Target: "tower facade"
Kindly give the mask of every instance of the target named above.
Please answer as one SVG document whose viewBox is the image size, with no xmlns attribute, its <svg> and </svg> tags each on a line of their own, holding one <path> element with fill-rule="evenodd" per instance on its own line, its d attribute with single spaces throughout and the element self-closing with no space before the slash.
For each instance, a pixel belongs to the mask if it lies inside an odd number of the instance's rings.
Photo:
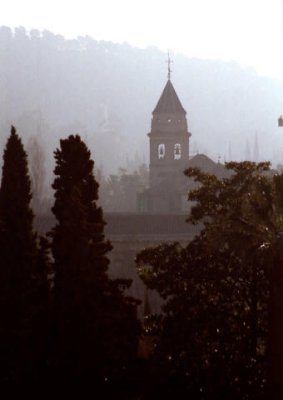
<svg viewBox="0 0 283 400">
<path fill-rule="evenodd" d="M 171 82 L 170 75 L 161 96 L 152 114 L 151 126 L 151 130 L 148 134 L 150 142 L 150 147 L 149 186 L 152 188 L 158 185 L 163 181 L 178 172 L 182 173 L 188 163 L 189 157 L 189 140 L 190 134 L 187 125 L 186 112 L 183 107 Z"/>
<path fill-rule="evenodd" d="M 188 195 L 189 191 L 195 188 L 195 182 L 184 175 L 184 171 L 190 167 L 194 167 L 204 171 L 214 174 L 219 177 L 226 177 L 227 171 L 220 163 L 216 163 L 204 154 L 198 154 L 189 159 L 189 140 L 191 135 L 188 130 L 186 112 L 181 103 L 170 79 L 170 63 L 171 61 L 168 55 L 168 79 L 161 95 L 152 113 L 151 125 L 151 129 L 148 134 L 150 145 L 149 187 L 142 192 L 138 194 L 137 208 L 139 212 L 146 213 L 153 215 L 162 215 L 165 217 L 172 215 L 188 214 L 192 204 L 188 201 Z"/>
</svg>

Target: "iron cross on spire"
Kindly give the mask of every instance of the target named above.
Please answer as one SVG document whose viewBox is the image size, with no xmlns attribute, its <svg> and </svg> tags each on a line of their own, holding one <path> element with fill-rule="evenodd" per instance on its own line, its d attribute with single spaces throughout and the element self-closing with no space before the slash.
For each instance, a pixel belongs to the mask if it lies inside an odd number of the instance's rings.
<svg viewBox="0 0 283 400">
<path fill-rule="evenodd" d="M 171 73 L 172 71 L 170 67 L 170 64 L 174 63 L 173 62 L 170 57 L 169 50 L 168 52 L 168 57 L 166 61 L 166 62 L 168 65 L 168 79 L 169 81 L 171 77 Z"/>
</svg>

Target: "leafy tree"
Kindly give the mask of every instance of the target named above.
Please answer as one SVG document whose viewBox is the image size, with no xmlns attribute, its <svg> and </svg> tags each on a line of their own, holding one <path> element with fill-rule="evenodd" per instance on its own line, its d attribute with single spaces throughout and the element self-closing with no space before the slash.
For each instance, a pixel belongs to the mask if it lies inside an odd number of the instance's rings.
<svg viewBox="0 0 283 400">
<path fill-rule="evenodd" d="M 60 148 L 55 151 L 56 166 L 54 171 L 56 176 L 53 186 L 55 190 L 55 202 L 52 210 L 57 220 L 57 224 L 51 232 L 55 274 L 54 283 L 55 341 L 54 361 L 60 371 L 64 371 L 68 376 L 73 375 L 77 380 L 86 379 L 90 376 L 98 382 L 108 382 L 127 371 L 128 365 L 135 357 L 139 325 L 136 318 L 136 301 L 123 295 L 123 289 L 129 285 L 128 281 L 123 280 L 111 281 L 107 275 L 109 261 L 106 255 L 112 248 L 110 242 L 105 240 L 103 231 L 105 225 L 101 208 L 97 206 L 98 194 L 98 184 L 95 179 L 93 173 L 94 162 L 90 159 L 90 152 L 79 136 L 72 136 L 60 141 Z"/>
<path fill-rule="evenodd" d="M 186 172 L 204 185 L 189 195 L 190 199 L 197 201 L 197 205 L 192 209 L 191 221 L 196 222 L 202 219 L 205 223 L 207 232 L 214 246 L 219 246 L 221 241 L 239 256 L 242 264 L 249 262 L 252 266 L 252 276 L 250 288 L 251 308 L 251 329 L 256 333 L 257 325 L 256 320 L 261 310 L 258 306 L 262 291 L 256 296 L 256 284 L 258 277 L 257 267 L 260 263 L 264 265 L 265 273 L 269 281 L 270 300 L 268 313 L 269 323 L 268 341 L 269 367 L 268 381 L 269 385 L 269 397 L 282 398 L 283 394 L 283 304 L 283 279 L 282 275 L 283 259 L 282 255 L 283 201 L 282 195 L 283 191 L 283 174 L 269 173 L 270 163 L 265 162 L 256 164 L 249 162 L 238 163 L 230 162 L 225 167 L 235 172 L 230 179 L 220 182 L 209 176 L 203 175 L 200 171 L 190 170 Z M 209 197 L 215 200 L 210 202 Z"/>
<path fill-rule="evenodd" d="M 137 199 L 138 193 L 146 187 L 148 182 L 148 172 L 145 165 L 143 164 L 133 173 L 128 173 L 125 169 L 119 168 L 118 175 L 111 175 L 106 179 L 100 178 L 101 190 L 100 200 L 105 210 L 113 212 L 135 212 L 137 209 Z"/>
<path fill-rule="evenodd" d="M 13 126 L 5 148 L 0 193 L 0 257 L 1 261 L 0 276 L 0 346 L 1 378 L 8 381 L 31 378 L 30 373 L 36 373 L 36 366 L 42 354 L 39 350 L 38 344 L 41 339 L 38 335 L 38 322 L 42 323 L 41 315 L 43 303 L 39 301 L 40 295 L 40 283 L 44 277 L 40 276 L 37 263 L 37 247 L 36 236 L 33 230 L 33 213 L 30 207 L 31 195 L 31 185 L 28 173 L 27 157 L 20 139 Z"/>
<path fill-rule="evenodd" d="M 159 319 L 160 332 L 154 354 L 155 362 L 163 366 L 164 385 L 193 394 L 195 398 L 256 398 L 262 394 L 266 386 L 267 372 L 267 363 L 270 274 L 275 261 L 274 252 L 277 241 L 277 235 L 282 227 L 282 194 L 279 189 L 282 185 L 282 176 L 271 176 L 268 163 L 244 163 L 229 163 L 225 166 L 231 173 L 229 178 L 221 179 L 192 168 L 185 173 L 199 183 L 198 187 L 189 194 L 189 199 L 194 202 L 189 220 L 194 223 L 202 222 L 204 226 L 203 232 L 184 248 L 178 244 L 162 245 L 154 249 L 148 249 L 140 253 L 137 258 L 141 276 L 149 287 L 158 291 L 164 299 L 163 314 Z"/>
</svg>

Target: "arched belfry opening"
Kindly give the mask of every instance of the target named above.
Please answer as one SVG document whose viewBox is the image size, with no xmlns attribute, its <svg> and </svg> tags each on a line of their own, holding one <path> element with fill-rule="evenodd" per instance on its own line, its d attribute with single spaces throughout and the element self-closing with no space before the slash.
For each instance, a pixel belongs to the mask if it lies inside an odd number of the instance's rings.
<svg viewBox="0 0 283 400">
<path fill-rule="evenodd" d="M 167 80 L 163 90 L 152 113 L 150 133 L 148 133 L 150 148 L 149 183 L 149 187 L 139 194 L 138 201 L 138 210 L 144 213 L 149 213 L 151 216 L 157 214 L 165 218 L 169 215 L 188 214 L 192 204 L 188 200 L 188 193 L 194 186 L 193 180 L 184 175 L 184 171 L 190 167 L 195 167 L 207 172 L 211 172 L 219 176 L 223 177 L 227 172 L 220 163 L 216 163 L 204 154 L 198 154 L 193 157 L 189 157 L 189 140 L 191 135 L 188 130 L 187 114 L 177 94 L 172 82 L 171 60 L 168 55 L 168 71 Z"/>
<path fill-rule="evenodd" d="M 181 175 L 189 159 L 189 140 L 190 134 L 188 131 L 186 112 L 176 92 L 171 80 L 172 73 L 171 68 L 172 61 L 168 53 L 168 68 L 167 81 L 160 97 L 152 113 L 151 130 L 149 134 L 150 148 L 150 188 L 152 188 L 171 176 L 174 173 L 180 171 Z"/>
<path fill-rule="evenodd" d="M 163 144 L 159 144 L 158 147 L 158 158 L 161 159 L 165 157 L 165 144 L 161 143 Z"/>
</svg>

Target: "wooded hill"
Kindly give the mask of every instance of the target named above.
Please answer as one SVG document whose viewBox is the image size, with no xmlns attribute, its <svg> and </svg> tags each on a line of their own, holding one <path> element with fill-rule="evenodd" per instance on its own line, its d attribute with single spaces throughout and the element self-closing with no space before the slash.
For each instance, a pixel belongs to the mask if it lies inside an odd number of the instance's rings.
<svg viewBox="0 0 283 400">
<path fill-rule="evenodd" d="M 21 27 L 13 31 L 7 27 L 0 27 L 0 112 L 1 146 L 3 150 L 11 122 L 19 128 L 25 140 L 31 136 L 37 135 L 46 149 L 48 159 L 52 164 L 52 151 L 58 145 L 59 139 L 73 133 L 80 133 L 94 153 L 97 163 L 106 173 L 115 171 L 119 167 L 128 167 L 148 160 L 148 133 L 150 129 L 151 113 L 155 106 L 166 82 L 166 54 L 156 48 L 139 49 L 132 47 L 126 43 L 120 44 L 95 40 L 89 37 L 79 37 L 73 41 L 47 31 L 27 31 Z M 189 129 L 192 133 L 191 144 L 191 154 L 201 152 L 220 160 L 255 158 L 255 138 L 257 134 L 260 159 L 269 159 L 276 163 L 281 162 L 283 140 L 277 126 L 277 119 L 283 111 L 282 85 L 279 81 L 259 76 L 251 69 L 244 69 L 235 63 L 209 60 L 190 59 L 180 54 L 172 54 L 173 64 L 172 81 L 183 105 L 187 112 Z"/>
</svg>

